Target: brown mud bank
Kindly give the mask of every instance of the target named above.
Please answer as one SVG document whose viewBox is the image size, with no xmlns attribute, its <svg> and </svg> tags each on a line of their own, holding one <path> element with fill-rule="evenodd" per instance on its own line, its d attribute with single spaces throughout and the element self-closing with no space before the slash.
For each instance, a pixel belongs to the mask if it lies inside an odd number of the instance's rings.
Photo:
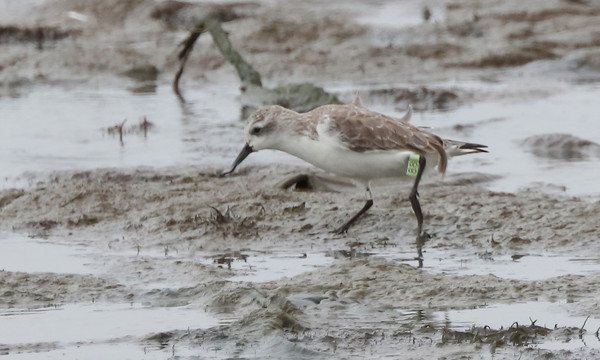
<svg viewBox="0 0 600 360">
<path fill-rule="evenodd" d="M 0 281 L 1 291 L 13 306 L 29 306 L 69 302 L 88 302 L 90 297 L 113 302 L 140 302 L 160 307 L 202 302 L 207 312 L 234 317 L 232 322 L 208 329 L 167 331 L 149 336 L 142 343 L 197 349 L 218 348 L 219 357 L 233 354 L 301 358 L 342 358 L 353 355 L 378 357 L 402 353 L 414 354 L 413 358 L 471 356 L 495 348 L 496 358 L 510 358 L 521 352 L 530 358 L 577 358 L 596 355 L 593 347 L 567 351 L 549 351 L 531 345 L 553 334 L 562 339 L 577 338 L 579 331 L 564 324 L 549 324 L 543 319 L 531 319 L 547 325 L 547 330 L 523 327 L 517 335 L 487 336 L 490 341 L 464 340 L 440 321 L 428 325 L 415 318 L 406 321 L 401 310 L 436 312 L 451 309 L 467 309 L 489 304 L 517 304 L 526 301 L 564 302 L 567 313 L 600 318 L 600 277 L 595 273 L 588 275 L 568 274 L 534 281 L 504 278 L 486 274 L 464 275 L 435 271 L 436 265 L 426 251 L 424 271 L 398 259 L 413 253 L 415 220 L 406 197 L 410 184 L 384 184 L 374 187 L 375 207 L 344 237 L 329 233 L 363 204 L 362 193 L 340 182 L 329 181 L 337 191 L 296 191 L 280 186 L 290 177 L 306 172 L 305 167 L 243 167 L 236 176 L 221 178 L 216 175 L 222 168 L 183 168 L 75 171 L 57 172 L 31 188 L 1 191 L 0 225 L 3 229 L 87 247 L 104 266 L 96 276 L 72 276 L 3 272 Z M 428 180 L 420 191 L 427 229 L 433 236 L 424 248 L 454 256 L 458 251 L 490 259 L 502 255 L 519 257 L 547 252 L 585 256 L 598 251 L 600 203 L 528 189 L 512 194 L 487 191 L 476 182 L 489 181 L 489 176 L 471 173 L 450 175 L 445 181 Z M 281 251 L 302 259 L 321 251 L 334 259 L 317 270 L 265 282 L 229 281 L 231 277 L 244 272 L 224 261 L 245 261 L 243 253 L 254 252 L 267 254 Z M 521 321 L 507 313 L 504 328 Z M 199 253 L 212 255 L 213 261 L 198 260 Z M 318 172 L 317 185 L 329 176 Z M 520 342 L 505 340 L 520 335 Z"/>
<path fill-rule="evenodd" d="M 333 236 L 328 233 L 363 203 L 362 194 L 349 183 L 329 176 L 315 169 L 308 169 L 309 178 L 321 189 L 332 189 L 337 191 L 293 191 L 286 180 L 308 170 L 282 165 L 270 167 L 247 167 L 232 176 L 219 177 L 217 168 L 103 170 L 55 172 L 37 186 L 27 189 L 2 191 L 0 198 L 1 209 L 0 218 L 4 228 L 29 233 L 34 236 L 65 235 L 78 231 L 103 234 L 110 229 L 114 237 L 126 237 L 111 246 L 161 246 L 184 242 L 199 249 L 222 251 L 256 247 L 256 240 L 278 237 L 273 232 L 283 232 L 288 236 L 263 247 L 336 247 L 354 241 L 365 242 L 410 243 L 416 223 L 406 197 L 410 184 L 387 182 L 374 187 L 375 206 L 348 236 Z M 433 178 L 425 181 L 421 194 L 428 232 L 434 235 L 427 246 L 438 248 L 486 248 L 504 253 L 534 249 L 578 251 L 595 247 L 600 224 L 593 220 L 600 216 L 600 207 L 597 201 L 545 193 L 543 189 L 525 188 L 513 194 L 488 191 L 476 183 L 494 180 L 489 176 L 476 173 L 450 174 L 444 181 Z"/>
<path fill-rule="evenodd" d="M 105 81 L 140 70 L 151 69 L 161 83 L 170 82 L 177 69 L 176 49 L 185 31 L 189 31 L 199 20 L 211 16 L 224 22 L 233 44 L 269 83 L 278 85 L 308 81 L 319 85 L 423 82 L 481 78 L 492 81 L 506 70 L 535 62 L 548 62 L 561 71 L 598 75 L 598 6 L 594 1 L 528 2 L 511 1 L 500 3 L 487 0 L 472 2 L 435 2 L 429 7 L 431 18 L 424 18 L 407 10 L 416 5 L 392 6 L 386 1 L 372 6 L 356 1 L 323 4 L 319 2 L 300 3 L 287 1 L 271 3 L 237 2 L 220 4 L 141 0 L 96 2 L 91 0 L 49 0 L 20 12 L 12 8 L 11 18 L 1 18 L 3 24 L 0 82 L 4 84 L 71 81 Z M 234 71 L 210 41 L 200 41 L 188 62 L 186 78 L 196 83 L 231 80 Z M 397 21 L 386 21 L 393 16 Z"/>
</svg>

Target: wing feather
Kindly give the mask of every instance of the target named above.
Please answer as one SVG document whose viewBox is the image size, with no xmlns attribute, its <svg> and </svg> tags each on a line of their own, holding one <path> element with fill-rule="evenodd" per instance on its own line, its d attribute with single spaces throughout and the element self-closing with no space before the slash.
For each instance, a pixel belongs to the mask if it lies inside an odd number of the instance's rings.
<svg viewBox="0 0 600 360">
<path fill-rule="evenodd" d="M 329 120 L 329 130 L 332 135 L 338 136 L 339 140 L 350 150 L 360 152 L 379 150 L 407 150 L 422 155 L 435 152 L 439 154 L 438 170 L 442 173 L 446 171 L 447 156 L 443 146 L 443 140 L 437 136 L 410 124 L 364 108 L 353 105 L 326 105 L 314 110 L 316 117 Z"/>
</svg>

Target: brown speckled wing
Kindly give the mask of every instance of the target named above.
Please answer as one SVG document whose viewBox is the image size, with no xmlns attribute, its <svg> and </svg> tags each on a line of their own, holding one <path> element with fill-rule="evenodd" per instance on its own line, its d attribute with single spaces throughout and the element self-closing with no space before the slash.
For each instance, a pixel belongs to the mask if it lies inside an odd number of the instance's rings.
<svg viewBox="0 0 600 360">
<path fill-rule="evenodd" d="M 442 138 L 418 128 L 410 124 L 364 108 L 352 105 L 328 105 L 315 110 L 321 119 L 329 117 L 331 134 L 338 137 L 350 150 L 361 152 L 376 150 L 407 150 L 423 155 L 428 153 L 437 152 L 440 158 L 438 168 L 441 173 L 445 172 L 447 161 L 447 156 L 444 150 Z"/>
</svg>

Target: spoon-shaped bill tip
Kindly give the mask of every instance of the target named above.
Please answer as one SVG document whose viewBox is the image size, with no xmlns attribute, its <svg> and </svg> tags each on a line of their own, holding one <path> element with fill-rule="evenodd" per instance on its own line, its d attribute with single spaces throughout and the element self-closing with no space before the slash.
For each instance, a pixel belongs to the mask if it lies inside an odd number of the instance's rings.
<svg viewBox="0 0 600 360">
<path fill-rule="evenodd" d="M 254 151 L 250 145 L 246 144 L 245 144 L 244 148 L 240 151 L 239 155 L 236 158 L 230 170 L 222 173 L 219 175 L 222 177 L 226 176 L 234 172 L 237 166 L 250 154 Z"/>
</svg>

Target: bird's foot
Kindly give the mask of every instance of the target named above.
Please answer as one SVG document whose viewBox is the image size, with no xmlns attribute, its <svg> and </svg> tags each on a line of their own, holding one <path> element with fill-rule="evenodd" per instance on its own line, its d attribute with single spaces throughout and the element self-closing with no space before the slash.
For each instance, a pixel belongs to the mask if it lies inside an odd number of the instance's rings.
<svg viewBox="0 0 600 360">
<path fill-rule="evenodd" d="M 427 240 L 431 239 L 431 235 L 424 231 L 420 233 L 416 236 L 417 254 L 416 260 L 418 261 L 418 267 L 421 268 L 423 267 L 424 258 L 422 249 L 424 244 Z"/>
</svg>

